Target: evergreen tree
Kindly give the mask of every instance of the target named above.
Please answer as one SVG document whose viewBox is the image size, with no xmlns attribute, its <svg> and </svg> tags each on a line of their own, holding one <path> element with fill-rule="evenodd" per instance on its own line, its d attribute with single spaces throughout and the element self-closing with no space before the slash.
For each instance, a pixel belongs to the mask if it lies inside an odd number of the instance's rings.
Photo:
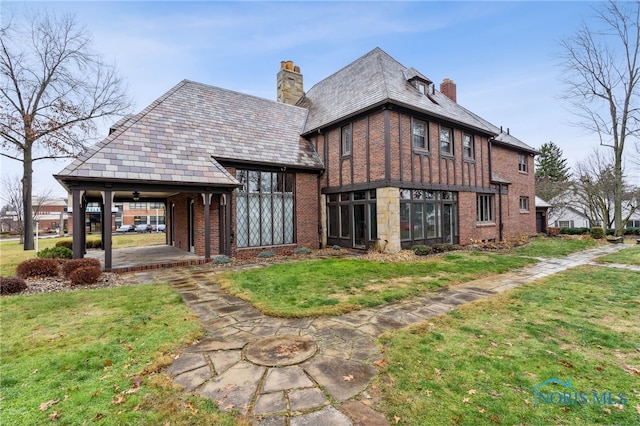
<svg viewBox="0 0 640 426">
<path fill-rule="evenodd" d="M 568 181 L 570 176 L 569 168 L 567 165 L 567 160 L 563 156 L 563 152 L 557 145 L 552 142 L 542 144 L 540 149 L 540 153 L 536 160 L 536 170 L 535 175 L 537 181 L 562 182 Z"/>
</svg>

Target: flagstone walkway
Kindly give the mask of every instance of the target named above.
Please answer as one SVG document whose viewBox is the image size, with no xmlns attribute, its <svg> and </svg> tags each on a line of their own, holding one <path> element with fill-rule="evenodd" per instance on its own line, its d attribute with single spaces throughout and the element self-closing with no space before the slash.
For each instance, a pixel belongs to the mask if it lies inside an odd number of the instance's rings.
<svg viewBox="0 0 640 426">
<path fill-rule="evenodd" d="M 298 319 L 287 319 L 265 316 L 247 302 L 226 293 L 216 284 L 216 271 L 209 265 L 129 273 L 124 277 L 131 282 L 170 282 L 197 315 L 206 330 L 207 337 L 186 349 L 167 370 L 173 381 L 191 391 L 211 399 L 224 411 L 236 410 L 253 418 L 258 425 L 363 425 L 372 426 L 389 424 L 384 416 L 365 405 L 368 398 L 367 387 L 377 373 L 376 362 L 382 359 L 381 349 L 376 339 L 382 332 L 396 330 L 450 311 L 459 305 L 490 296 L 579 265 L 594 264 L 594 259 L 624 248 L 622 244 L 609 244 L 560 258 L 542 259 L 536 264 L 507 273 L 458 285 L 423 296 L 333 317 L 318 317 Z M 626 265 L 598 264 L 602 266 L 623 267 L 636 270 L 640 268 Z"/>
</svg>

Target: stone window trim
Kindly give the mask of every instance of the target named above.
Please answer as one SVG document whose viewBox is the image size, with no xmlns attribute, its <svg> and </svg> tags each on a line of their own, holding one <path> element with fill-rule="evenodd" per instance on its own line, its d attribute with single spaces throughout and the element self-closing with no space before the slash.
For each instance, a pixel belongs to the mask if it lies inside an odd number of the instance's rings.
<svg viewBox="0 0 640 426">
<path fill-rule="evenodd" d="M 527 196 L 521 196 L 520 195 L 519 200 L 520 213 L 529 213 L 530 211 L 530 198 Z"/>
</svg>

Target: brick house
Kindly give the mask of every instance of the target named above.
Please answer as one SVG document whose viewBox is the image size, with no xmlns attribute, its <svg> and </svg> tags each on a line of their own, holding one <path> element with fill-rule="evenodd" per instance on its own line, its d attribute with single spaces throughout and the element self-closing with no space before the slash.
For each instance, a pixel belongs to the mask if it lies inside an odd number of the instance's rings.
<svg viewBox="0 0 640 426">
<path fill-rule="evenodd" d="M 450 243 L 463 244 L 476 240 L 499 240 L 518 235 L 536 234 L 534 162 L 536 150 L 456 103 L 456 84 L 446 78 L 437 89 L 432 81 L 413 68 L 406 68 L 378 47 L 305 91 L 301 71 L 289 61 L 282 63 L 277 78 L 277 102 L 185 80 L 136 115 L 116 122 L 108 137 L 55 176 L 71 192 L 75 211 L 92 201 L 101 203 L 104 218 L 111 218 L 113 203 L 130 202 L 134 196 L 141 201 L 162 203 L 166 205 L 167 243 L 209 258 L 219 253 L 249 257 L 266 248 L 283 252 L 299 245 L 314 248 L 335 244 L 356 249 L 378 248 L 392 252 L 418 244 Z M 105 269 L 110 268 L 110 229 L 104 233 Z M 74 256 L 81 257 L 84 236 L 74 230 Z"/>
</svg>

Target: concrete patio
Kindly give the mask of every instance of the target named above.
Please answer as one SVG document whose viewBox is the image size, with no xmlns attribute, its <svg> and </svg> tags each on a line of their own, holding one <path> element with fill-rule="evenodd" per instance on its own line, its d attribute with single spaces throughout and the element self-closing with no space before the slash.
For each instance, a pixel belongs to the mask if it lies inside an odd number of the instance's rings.
<svg viewBox="0 0 640 426">
<path fill-rule="evenodd" d="M 145 270 L 150 269 L 157 269 L 202 264 L 206 263 L 205 258 L 172 246 L 166 245 L 149 245 L 151 246 L 131 247 L 113 249 L 112 254 L 112 267 L 109 271 L 116 272 L 128 272 Z M 94 249 L 86 252 L 85 257 L 99 259 L 104 268 L 104 260 L 105 254 L 104 250 Z"/>
</svg>

